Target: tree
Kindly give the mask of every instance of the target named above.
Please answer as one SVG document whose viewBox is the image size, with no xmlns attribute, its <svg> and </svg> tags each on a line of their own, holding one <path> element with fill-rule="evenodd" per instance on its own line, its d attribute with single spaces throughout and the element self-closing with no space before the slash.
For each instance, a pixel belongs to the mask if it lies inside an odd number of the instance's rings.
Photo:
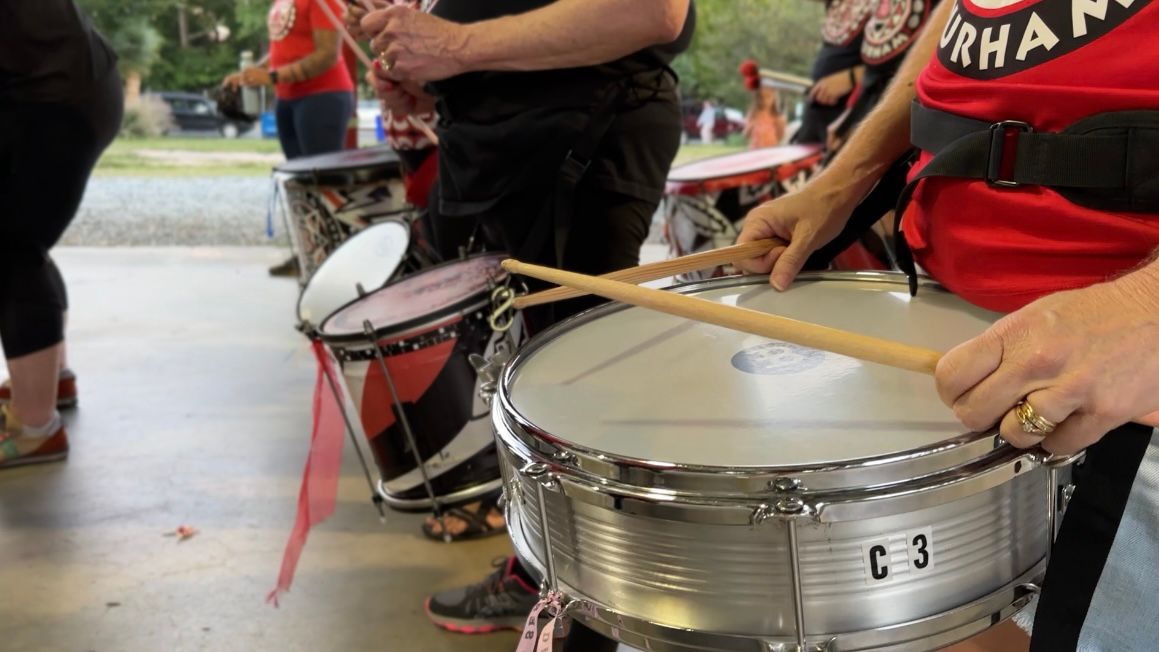
<svg viewBox="0 0 1159 652">
<path fill-rule="evenodd" d="M 719 98 L 733 106 L 746 106 L 749 100 L 737 68 L 743 60 L 753 58 L 763 67 L 806 76 L 810 74 L 813 61 L 821 44 L 820 28 L 824 15 L 823 3 L 803 0 L 696 0 L 698 15 L 696 35 L 689 50 L 674 62 L 674 67 L 681 77 L 681 89 L 686 98 Z"/>
<path fill-rule="evenodd" d="M 120 70 L 124 78 L 126 103 L 131 106 L 139 102 L 142 79 L 158 60 L 163 42 L 160 33 L 152 27 L 147 17 L 134 17 L 123 21 L 111 32 L 107 34 L 110 44 L 118 54 Z"/>
</svg>

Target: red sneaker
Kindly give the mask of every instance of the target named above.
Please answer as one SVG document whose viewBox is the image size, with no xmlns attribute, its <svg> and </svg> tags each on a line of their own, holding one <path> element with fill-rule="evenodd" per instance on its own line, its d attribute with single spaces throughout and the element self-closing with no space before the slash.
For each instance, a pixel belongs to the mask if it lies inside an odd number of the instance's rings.
<svg viewBox="0 0 1159 652">
<path fill-rule="evenodd" d="M 65 409 L 75 407 L 78 402 L 78 397 L 76 381 L 76 376 L 72 371 L 66 368 L 61 370 L 59 375 L 58 386 L 57 409 Z M 11 401 L 11 390 L 10 381 L 6 380 L 0 385 L 0 404 L 5 404 Z"/>
<path fill-rule="evenodd" d="M 8 413 L 7 408 L 0 408 L 0 470 L 20 466 L 53 462 L 63 460 L 67 457 L 69 449 L 66 433 L 62 424 L 49 436 L 30 436 L 25 434 L 23 427 L 15 417 Z"/>
</svg>

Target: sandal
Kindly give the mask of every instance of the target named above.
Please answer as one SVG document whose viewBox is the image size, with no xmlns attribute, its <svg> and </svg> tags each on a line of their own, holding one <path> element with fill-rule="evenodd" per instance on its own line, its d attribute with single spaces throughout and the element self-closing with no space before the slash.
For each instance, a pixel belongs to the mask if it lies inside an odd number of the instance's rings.
<svg viewBox="0 0 1159 652">
<path fill-rule="evenodd" d="M 444 509 L 442 513 L 447 530 L 451 532 L 449 542 L 466 541 L 493 536 L 506 531 L 506 522 L 498 526 L 492 525 L 489 519 L 493 514 L 502 517 L 502 513 L 498 508 L 498 495 L 467 505 Z M 422 530 L 426 537 L 440 542 L 445 541 L 443 533 L 443 523 L 431 516 L 423 523 Z M 465 527 L 456 532 L 452 525 L 453 519 L 457 519 L 465 523 Z"/>
</svg>

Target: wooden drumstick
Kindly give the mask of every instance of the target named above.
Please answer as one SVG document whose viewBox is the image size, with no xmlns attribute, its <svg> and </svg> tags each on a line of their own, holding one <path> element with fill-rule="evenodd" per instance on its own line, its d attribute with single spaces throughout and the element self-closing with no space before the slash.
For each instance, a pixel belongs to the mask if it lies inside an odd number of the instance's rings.
<svg viewBox="0 0 1159 652">
<path fill-rule="evenodd" d="M 374 63 L 365 52 L 345 27 L 344 23 L 336 16 L 327 4 L 326 0 L 315 0 L 347 44 L 368 70 L 374 70 Z M 437 146 L 439 142 L 438 137 L 430 127 L 412 115 L 407 115 L 408 122 L 430 140 L 433 145 Z M 376 11 L 368 0 L 364 0 L 363 5 L 369 11 Z M 392 117 L 389 111 L 384 118 L 389 121 Z"/>
<path fill-rule="evenodd" d="M 773 339 L 780 340 L 889 366 L 932 375 L 941 356 L 942 352 L 760 312 L 745 308 L 720 304 L 697 297 L 637 286 L 611 279 L 596 277 L 530 264 L 508 259 L 501 264 L 507 271 L 536 278 L 629 304 Z"/>
<path fill-rule="evenodd" d="M 769 238 L 688 255 L 668 260 L 633 267 L 602 275 L 598 278 L 607 279 L 635 284 L 664 278 L 684 273 L 735 262 L 764 255 L 777 246 L 787 246 L 785 241 L 775 238 Z M 559 287 L 516 298 L 513 304 L 516 309 L 522 309 L 528 307 L 587 295 L 589 292 L 571 287 Z"/>
</svg>

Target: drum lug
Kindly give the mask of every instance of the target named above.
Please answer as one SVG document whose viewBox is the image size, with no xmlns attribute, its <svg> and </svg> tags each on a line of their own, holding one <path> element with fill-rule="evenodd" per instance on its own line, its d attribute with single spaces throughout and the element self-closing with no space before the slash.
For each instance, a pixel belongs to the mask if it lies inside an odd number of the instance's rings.
<svg viewBox="0 0 1159 652">
<path fill-rule="evenodd" d="M 802 490 L 800 479 L 789 477 L 781 477 L 769 483 L 770 489 L 780 492 L 793 492 Z"/>
<path fill-rule="evenodd" d="M 541 463 L 532 463 L 523 467 L 520 471 L 521 475 L 530 479 L 536 482 L 545 489 L 550 490 L 554 489 L 560 485 L 547 464 Z"/>
<path fill-rule="evenodd" d="M 572 452 L 564 450 L 556 451 L 552 456 L 553 460 L 562 464 L 569 464 L 573 463 L 577 460 L 577 456 Z"/>
<path fill-rule="evenodd" d="M 758 526 L 771 519 L 786 520 L 812 516 L 815 512 L 814 508 L 806 503 L 802 498 L 795 496 L 788 496 L 777 499 L 773 505 L 763 504 L 757 506 L 750 517 L 750 525 Z"/>
<path fill-rule="evenodd" d="M 513 348 L 505 338 L 496 343 L 493 353 L 489 358 L 478 354 L 470 354 L 467 361 L 475 370 L 480 383 L 478 392 L 480 398 L 486 405 L 490 406 L 493 398 L 498 390 L 500 377 L 505 366 L 512 356 Z"/>
</svg>

